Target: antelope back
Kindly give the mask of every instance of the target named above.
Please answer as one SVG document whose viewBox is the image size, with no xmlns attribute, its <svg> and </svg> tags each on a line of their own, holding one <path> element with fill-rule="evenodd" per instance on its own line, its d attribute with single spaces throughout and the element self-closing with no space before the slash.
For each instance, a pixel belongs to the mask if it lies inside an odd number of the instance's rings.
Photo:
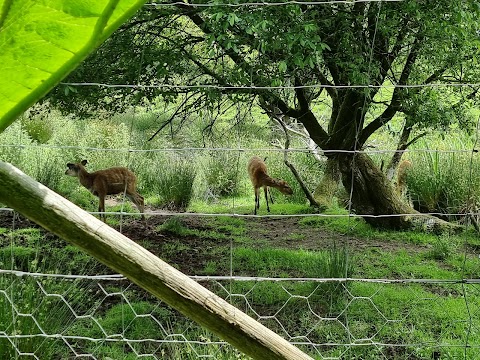
<svg viewBox="0 0 480 360">
<path fill-rule="evenodd" d="M 267 174 L 267 170 L 266 165 L 262 159 L 256 156 L 255 156 L 250 159 L 250 160 L 248 164 L 248 172 L 251 179 L 252 183 L 256 184 L 260 181 L 261 177 Z"/>
<path fill-rule="evenodd" d="M 134 193 L 136 185 L 136 177 L 133 172 L 128 169 L 124 167 L 116 167 L 97 171 L 91 174 L 95 177 L 93 187 L 104 187 L 105 191 L 107 195 L 113 194 L 117 194 L 125 191 L 128 193 Z"/>
</svg>

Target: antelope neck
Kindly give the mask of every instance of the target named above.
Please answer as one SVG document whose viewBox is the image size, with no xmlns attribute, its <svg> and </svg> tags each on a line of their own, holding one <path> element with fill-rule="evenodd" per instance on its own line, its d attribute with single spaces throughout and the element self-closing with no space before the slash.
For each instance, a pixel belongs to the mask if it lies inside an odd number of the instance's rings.
<svg viewBox="0 0 480 360">
<path fill-rule="evenodd" d="M 262 177 L 262 183 L 267 186 L 276 186 L 278 182 L 277 181 L 277 180 L 271 177 L 266 174 L 263 174 Z"/>
<path fill-rule="evenodd" d="M 80 168 L 79 175 L 79 177 L 80 183 L 88 189 L 89 189 L 92 187 L 93 183 L 93 178 L 92 174 L 88 173 L 84 168 Z"/>
</svg>

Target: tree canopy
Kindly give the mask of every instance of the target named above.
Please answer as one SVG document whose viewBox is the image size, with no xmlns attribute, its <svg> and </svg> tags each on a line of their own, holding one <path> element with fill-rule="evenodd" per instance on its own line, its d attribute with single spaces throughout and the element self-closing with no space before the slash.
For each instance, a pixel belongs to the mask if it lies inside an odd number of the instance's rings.
<svg viewBox="0 0 480 360">
<path fill-rule="evenodd" d="M 313 141 L 323 150 L 361 150 L 372 135 L 400 114 L 405 118 L 407 142 L 413 128 L 445 127 L 454 122 L 467 129 L 472 123 L 467 111 L 477 100 L 479 69 L 477 58 L 480 41 L 479 23 L 480 5 L 477 1 L 445 0 L 430 2 L 411 0 L 382 2 L 378 1 L 327 2 L 313 5 L 288 3 L 266 6 L 250 5 L 227 0 L 217 5 L 210 3 L 175 3 L 145 7 L 110 39 L 65 82 L 91 82 L 128 85 L 128 89 L 103 86 L 59 87 L 50 95 L 50 101 L 85 114 L 98 106 L 116 110 L 160 96 L 166 101 L 175 101 L 182 111 L 197 110 L 225 101 L 257 102 L 268 111 L 274 109 L 304 127 Z M 341 158 L 333 152 L 327 155 L 339 162 L 345 186 L 352 180 L 352 157 Z M 354 198 L 368 213 L 396 212 L 401 210 L 377 208 L 377 199 Z M 320 123 L 314 108 L 322 101 L 332 108 L 327 124 Z M 354 182 L 361 189 L 368 168 L 375 165 L 365 159 L 365 168 Z M 65 92 L 74 89 L 74 96 L 65 96 Z"/>
<path fill-rule="evenodd" d="M 159 95 L 169 102 L 181 95 L 185 106 L 209 105 L 222 100 L 251 101 L 252 97 L 260 98 L 266 104 L 275 106 L 297 120 L 318 101 L 329 100 L 333 109 L 327 129 L 317 126 L 314 113 L 310 121 L 304 116 L 302 121 L 318 139 L 322 148 L 353 148 L 353 140 L 358 134 L 357 147 L 361 147 L 373 133 L 387 123 L 400 111 L 410 123 L 422 126 L 445 125 L 456 119 L 466 126 L 464 109 L 476 98 L 477 89 L 465 86 L 450 88 L 434 86 L 441 83 L 455 84 L 476 83 L 479 75 L 476 58 L 479 41 L 478 24 L 479 4 L 474 1 L 451 1 L 421 2 L 408 0 L 395 2 L 328 3 L 319 5 L 235 6 L 236 2 L 223 2 L 223 6 L 192 6 L 184 5 L 146 6 L 70 77 L 65 82 L 93 82 L 114 85 L 144 85 L 139 88 L 76 87 L 60 86 L 52 95 L 52 99 L 71 109 L 84 112 L 98 106 L 119 110 L 146 97 L 152 99 Z M 355 133 L 345 137 L 346 129 Z M 381 92 L 381 85 L 390 87 Z M 68 96 L 71 89 L 76 96 Z"/>
</svg>

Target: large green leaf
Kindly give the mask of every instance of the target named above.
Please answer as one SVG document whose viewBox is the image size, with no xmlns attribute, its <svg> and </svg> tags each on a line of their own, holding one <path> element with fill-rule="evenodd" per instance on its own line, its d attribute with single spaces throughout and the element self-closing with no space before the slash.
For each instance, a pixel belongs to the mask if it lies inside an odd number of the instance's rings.
<svg viewBox="0 0 480 360">
<path fill-rule="evenodd" d="M 144 4 L 145 0 L 0 0 L 0 132 L 12 123 L 20 114 L 46 94 L 84 59 L 91 52 Z"/>
</svg>

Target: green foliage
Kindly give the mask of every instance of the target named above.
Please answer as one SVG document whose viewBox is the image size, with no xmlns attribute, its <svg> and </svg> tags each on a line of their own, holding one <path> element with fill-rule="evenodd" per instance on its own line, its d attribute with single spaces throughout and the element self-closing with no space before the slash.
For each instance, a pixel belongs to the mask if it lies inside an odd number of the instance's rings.
<svg viewBox="0 0 480 360">
<path fill-rule="evenodd" d="M 273 277 L 299 277 L 312 278 L 316 277 L 327 278 L 344 278 L 353 273 L 353 265 L 349 259 L 345 249 L 338 249 L 335 245 L 329 250 L 316 252 L 314 253 L 302 250 L 290 251 L 270 248 L 266 249 L 236 248 L 234 251 L 234 269 L 236 272 L 247 271 L 252 271 L 260 276 Z"/>
<path fill-rule="evenodd" d="M 160 171 L 156 173 L 156 189 L 160 198 L 160 206 L 173 210 L 183 210 L 187 208 L 193 196 L 193 185 L 196 174 L 196 168 L 189 159 L 182 158 L 170 157 L 159 166 Z"/>
<path fill-rule="evenodd" d="M 467 292 L 470 308 L 477 308 L 480 304 L 474 284 L 393 284 L 353 281 L 342 283 L 326 281 L 283 281 L 229 281 L 217 287 L 213 282 L 212 290 L 222 296 L 233 294 L 228 300 L 254 317 L 263 316 L 262 322 L 275 331 L 297 336 L 308 334 L 310 340 L 326 344 L 320 352 L 323 357 L 347 356 L 359 359 L 379 359 L 392 350 L 387 344 L 380 350 L 370 344 L 343 351 L 352 338 L 366 338 L 408 347 L 407 355 L 396 354 L 399 359 L 431 357 L 436 344 L 442 343 L 443 352 L 454 358 L 463 356 L 467 313 L 463 291 Z M 250 227 L 252 220 L 234 217 L 209 218 L 189 229 L 181 217 L 172 217 L 154 231 L 175 233 L 179 239 L 162 248 L 162 252 L 178 259 L 178 253 L 201 250 L 183 241 L 182 236 L 209 236 L 215 248 L 200 249 L 213 259 L 204 263 L 204 274 L 218 275 L 227 269 L 222 261 L 230 251 L 231 244 L 221 242 L 226 238 L 235 238 L 232 258 L 234 275 L 321 278 L 373 278 L 460 279 L 478 274 L 478 258 L 464 254 L 454 244 L 463 243 L 478 246 L 478 236 L 465 234 L 440 238 L 425 234 L 390 232 L 350 228 L 348 240 L 356 242 L 347 249 L 334 245 L 326 249 L 305 243 L 317 249 L 292 249 L 290 243 L 277 248 L 244 238 L 250 231 L 258 235 L 258 230 Z M 171 359 L 195 359 L 194 344 L 157 343 L 140 339 L 170 339 L 167 334 L 181 334 L 188 339 L 206 341 L 209 346 L 197 345 L 202 354 L 214 355 L 216 359 L 230 360 L 238 357 L 232 348 L 208 343 L 217 339 L 161 304 L 150 302 L 143 292 L 120 290 L 116 286 L 104 288 L 110 294 L 123 294 L 119 299 L 92 291 L 90 280 L 64 281 L 26 278 L 1 275 L 0 280 L 0 331 L 12 323 L 10 335 L 39 333 L 39 327 L 28 317 L 20 316 L 12 310 L 10 298 L 22 313 L 33 314 L 46 333 L 82 336 L 73 343 L 83 352 L 94 352 L 99 356 L 130 359 L 130 354 L 124 354 L 124 341 L 90 341 L 89 338 L 100 339 L 121 335 L 136 342 L 131 343 L 138 353 L 153 353 Z M 63 244 L 52 243 L 51 235 L 47 240 L 40 229 L 21 229 L 13 231 L 0 231 L 0 268 L 59 273 L 103 273 L 94 269 L 88 257 Z M 62 339 L 26 337 L 15 343 L 24 351 L 34 352 L 38 358 L 67 358 L 70 354 Z M 331 218 L 309 217 L 295 230 L 332 231 L 332 239 L 344 230 L 342 221 L 325 228 Z M 71 312 L 59 298 L 45 295 L 38 286 L 39 280 L 48 294 L 62 294 L 78 315 L 94 312 L 94 316 L 74 319 Z M 0 355 L 8 359 L 17 354 L 9 340 L 1 339 Z M 422 236 L 425 244 L 432 245 L 431 249 L 416 246 L 413 251 L 409 246 L 417 236 Z M 439 249 L 450 243 L 448 252 L 438 252 L 441 256 L 433 256 L 439 241 Z M 479 334 L 471 332 L 469 341 L 476 342 Z M 372 239 L 376 239 L 377 246 L 370 246 Z M 268 315 L 274 315 L 275 319 L 270 322 Z M 410 347 L 420 341 L 422 346 Z M 472 325 L 476 327 L 476 319 L 472 318 Z M 156 249 L 158 244 L 148 243 Z M 244 242 L 237 242 L 242 235 Z M 44 315 L 55 313 L 55 317 Z"/>
<path fill-rule="evenodd" d="M 460 152 L 441 152 L 445 148 L 461 149 L 468 148 L 468 144 L 454 143 L 454 139 L 450 138 L 438 151 L 422 152 L 416 153 L 410 157 L 413 165 L 407 175 L 407 186 L 410 197 L 416 207 L 423 211 L 451 214 L 462 214 L 476 211 L 480 206 L 480 163 L 477 156 Z M 456 219 L 455 215 L 452 219 Z"/>
<path fill-rule="evenodd" d="M 2 161 L 9 162 L 13 164 L 21 164 L 21 163 L 25 155 L 24 147 L 23 149 L 21 145 L 27 146 L 31 145 L 32 141 L 28 134 L 21 126 L 20 122 L 16 123 L 2 133 L 0 137 L 0 157 Z"/>
<path fill-rule="evenodd" d="M 58 192 L 61 180 L 64 174 L 61 170 L 65 164 L 63 160 L 63 156 L 59 149 L 49 148 L 35 150 L 31 150 L 37 154 L 24 159 L 23 164 L 26 170 L 26 174 L 31 176 L 39 182 L 53 190 Z"/>
<path fill-rule="evenodd" d="M 174 216 L 168 219 L 159 227 L 158 228 L 159 231 L 165 231 L 169 232 L 183 236 L 190 232 L 188 231 L 189 230 L 185 227 L 182 221 L 179 217 Z"/>
<path fill-rule="evenodd" d="M 40 144 L 45 144 L 50 140 L 53 135 L 53 130 L 54 130 L 51 126 L 51 124 L 44 119 L 37 117 L 21 121 L 22 126 L 28 134 L 32 140 Z"/>
<path fill-rule="evenodd" d="M 80 63 L 91 52 L 138 9 L 143 5 L 144 1 L 110 3 L 105 0 L 93 2 L 74 2 L 66 6 L 63 1 L 51 0 L 46 3 L 32 3 L 26 0 L 19 0 L 2 7 L 0 16 L 1 20 L 0 42 L 3 46 L 0 56 L 0 71 L 3 75 L 1 80 L 2 100 L 0 107 L 0 133 L 8 126 L 25 110 L 43 96 Z"/>
<path fill-rule="evenodd" d="M 208 156 L 203 167 L 203 172 L 205 179 L 208 193 L 215 198 L 216 197 L 229 196 L 235 196 L 239 194 L 239 172 L 243 172 L 244 164 L 240 161 L 243 160 L 238 153 L 227 151 L 212 151 Z"/>
<path fill-rule="evenodd" d="M 380 5 L 370 3 L 361 10 L 348 4 L 337 6 L 319 3 L 315 10 L 296 4 L 274 7 L 260 6 L 253 9 L 241 7 L 208 7 L 193 15 L 183 8 L 165 9 L 161 16 L 156 16 L 159 9 L 143 8 L 124 31 L 117 33 L 74 73 L 68 79 L 73 82 L 82 81 L 86 73 L 90 79 L 99 83 L 190 84 L 207 83 L 221 86 L 232 84 L 245 87 L 221 94 L 217 88 L 192 89 L 197 95 L 184 96 L 184 89 L 176 91 L 170 87 L 146 88 L 140 93 L 120 89 L 78 88 L 76 96 L 65 96 L 62 86 L 51 94 L 52 101 L 65 107 L 82 112 L 97 106 L 114 110 L 130 108 L 134 104 L 154 104 L 160 95 L 169 103 L 183 103 L 183 110 L 192 113 L 204 108 L 212 109 L 223 102 L 226 95 L 235 102 L 242 102 L 249 106 L 257 95 L 268 101 L 277 97 L 287 105 L 295 96 L 293 89 L 265 89 L 253 90 L 249 86 L 291 86 L 293 77 L 302 85 L 317 85 L 328 81 L 336 85 L 376 85 L 397 83 L 403 72 L 402 82 L 409 85 L 421 83 L 426 80 L 441 82 L 451 80 L 443 74 L 457 74 L 465 82 L 475 82 L 479 68 L 476 60 L 477 26 L 478 6 L 473 2 L 443 0 L 434 4 L 419 4 L 409 1 Z M 402 91 L 396 98 L 407 115 L 409 123 L 419 124 L 419 128 L 446 127 L 453 118 L 464 128 L 470 128 L 471 120 L 465 115 L 471 103 L 471 97 L 455 94 L 450 90 L 426 87 L 412 91 Z M 363 107 L 368 117 L 385 109 L 385 103 L 390 100 L 393 90 L 372 88 L 357 91 L 366 95 Z M 305 98 L 313 105 L 321 104 L 327 97 L 330 104 L 335 96 L 349 96 L 356 92 L 328 93 L 307 89 Z M 164 29 L 161 35 L 170 41 L 157 42 L 158 29 Z M 324 128 L 335 129 L 336 116 Z M 408 53 L 412 53 L 412 62 L 405 62 Z M 342 137 L 351 136 L 344 127 Z M 374 103 L 370 103 L 377 95 L 381 97 Z"/>
<path fill-rule="evenodd" d="M 432 248 L 426 255 L 426 257 L 431 259 L 444 261 L 450 257 L 456 248 L 456 244 L 447 236 L 443 236 L 438 238 L 436 242 L 433 243 Z"/>
<path fill-rule="evenodd" d="M 38 285 L 40 281 L 44 287 L 48 286 L 48 282 L 56 281 L 51 279 L 40 280 L 30 277 L 20 280 L 1 274 L 0 279 L 0 329 L 10 336 L 21 335 L 27 335 L 23 337 L 16 337 L 13 343 L 4 337 L 0 338 L 0 359 L 16 359 L 20 353 L 34 354 L 39 358 L 47 358 L 51 359 L 57 357 L 60 349 L 65 345 L 62 339 L 51 338 L 45 339 L 41 334 L 60 334 L 69 326 L 74 317 L 66 304 L 56 296 L 49 297 L 44 295 Z"/>
<path fill-rule="evenodd" d="M 211 222 L 217 231 L 222 232 L 228 233 L 234 235 L 241 235 L 245 234 L 246 230 L 246 223 L 245 219 L 240 218 L 236 217 L 220 216 L 214 219 L 211 219 Z"/>
</svg>

